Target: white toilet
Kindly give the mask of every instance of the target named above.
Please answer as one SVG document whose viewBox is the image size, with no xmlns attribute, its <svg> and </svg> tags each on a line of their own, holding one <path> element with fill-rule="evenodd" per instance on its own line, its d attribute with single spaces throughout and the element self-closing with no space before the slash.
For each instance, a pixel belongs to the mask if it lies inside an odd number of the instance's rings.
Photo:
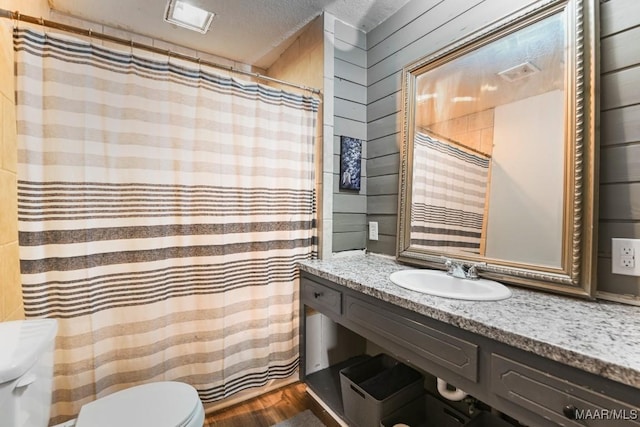
<svg viewBox="0 0 640 427">
<path fill-rule="evenodd" d="M 0 323 L 0 415 L 0 427 L 46 427 L 49 421 L 53 376 L 53 359 L 54 341 L 57 330 L 57 322 L 53 319 L 41 319 L 7 322 Z M 96 400 L 83 406 L 74 427 L 202 427 L 204 422 L 204 409 L 195 388 L 184 383 L 167 381 L 152 383 L 129 388 Z M 74 424 L 65 422 L 64 426 Z"/>
</svg>

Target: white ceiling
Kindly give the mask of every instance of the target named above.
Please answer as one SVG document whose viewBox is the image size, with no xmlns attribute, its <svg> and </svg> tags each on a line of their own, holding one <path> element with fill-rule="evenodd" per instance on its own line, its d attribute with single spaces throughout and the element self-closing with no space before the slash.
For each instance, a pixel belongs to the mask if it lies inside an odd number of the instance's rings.
<svg viewBox="0 0 640 427">
<path fill-rule="evenodd" d="M 216 13 L 210 31 L 204 35 L 164 22 L 163 17 L 167 0 L 49 0 L 49 4 L 54 11 L 187 47 L 265 69 L 269 67 L 291 43 L 301 30 L 316 17 L 326 10 L 340 20 L 367 32 L 389 17 L 409 0 L 193 0 L 193 4 Z"/>
</svg>

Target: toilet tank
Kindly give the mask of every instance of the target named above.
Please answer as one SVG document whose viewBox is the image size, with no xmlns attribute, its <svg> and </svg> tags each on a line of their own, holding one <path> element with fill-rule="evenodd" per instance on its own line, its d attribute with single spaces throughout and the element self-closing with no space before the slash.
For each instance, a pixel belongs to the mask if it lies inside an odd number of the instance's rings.
<svg viewBox="0 0 640 427">
<path fill-rule="evenodd" d="M 52 393 L 54 343 L 57 330 L 57 322 L 53 319 L 36 319 L 22 321 L 0 322 L 0 427 L 47 427 L 49 419 Z"/>
</svg>

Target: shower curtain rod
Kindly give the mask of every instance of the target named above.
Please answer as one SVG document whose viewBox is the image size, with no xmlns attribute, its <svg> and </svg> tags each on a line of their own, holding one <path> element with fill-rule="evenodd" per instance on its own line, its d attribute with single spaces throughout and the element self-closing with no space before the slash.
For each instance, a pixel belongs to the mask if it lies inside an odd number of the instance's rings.
<svg viewBox="0 0 640 427">
<path fill-rule="evenodd" d="M 296 88 L 316 94 L 321 94 L 320 89 L 297 84 L 278 79 L 257 73 L 242 70 L 232 67 L 204 60 L 200 58 L 171 51 L 172 50 L 161 49 L 131 40 L 124 39 L 106 34 L 85 29 L 35 17 L 21 14 L 19 11 L 12 11 L 4 9 L 0 9 L 0 18 L 4 18 L 38 25 L 44 27 L 51 28 L 83 36 L 104 40 L 137 49 L 144 50 L 154 53 L 161 54 L 214 68 L 225 70 L 234 73 L 252 77 L 258 79 Z"/>
<path fill-rule="evenodd" d="M 422 127 L 418 127 L 421 132 L 438 137 L 436 138 L 447 140 L 444 142 L 450 143 L 464 150 L 470 151 L 474 154 L 482 156 L 488 159 L 492 159 L 492 155 L 486 154 L 481 151 L 465 145 L 460 142 L 438 133 L 433 131 L 428 128 Z"/>
</svg>

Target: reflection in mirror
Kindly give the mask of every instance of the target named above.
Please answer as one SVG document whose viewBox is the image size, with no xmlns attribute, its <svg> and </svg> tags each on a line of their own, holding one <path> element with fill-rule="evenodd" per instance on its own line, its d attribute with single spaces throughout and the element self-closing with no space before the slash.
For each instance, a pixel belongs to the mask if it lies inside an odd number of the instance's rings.
<svg viewBox="0 0 640 427">
<path fill-rule="evenodd" d="M 460 251 L 510 261 L 560 267 L 562 254 L 562 237 L 564 162 L 565 59 L 567 55 L 563 13 L 558 13 L 427 71 L 417 76 L 415 118 L 411 242 L 428 249 L 436 248 L 454 253 Z"/>
<path fill-rule="evenodd" d="M 455 252 L 459 251 L 483 255 L 485 251 L 484 231 L 486 227 L 485 220 L 485 207 L 487 196 L 490 160 L 489 156 L 471 149 L 443 137 L 416 130 L 414 141 L 413 188 L 411 210 L 411 246 L 422 249 Z"/>
<path fill-rule="evenodd" d="M 415 62 L 404 69 L 404 131 L 401 170 L 398 260 L 440 266 L 443 256 L 473 263 L 486 261 L 485 276 L 536 286 L 546 281 L 582 287 L 588 294 L 593 275 L 594 190 L 595 136 L 593 116 L 595 100 L 593 8 L 589 5 L 585 16 L 580 0 L 547 0 L 514 18 L 508 18 L 481 33 Z M 581 23 L 586 15 L 592 21 Z"/>
</svg>

